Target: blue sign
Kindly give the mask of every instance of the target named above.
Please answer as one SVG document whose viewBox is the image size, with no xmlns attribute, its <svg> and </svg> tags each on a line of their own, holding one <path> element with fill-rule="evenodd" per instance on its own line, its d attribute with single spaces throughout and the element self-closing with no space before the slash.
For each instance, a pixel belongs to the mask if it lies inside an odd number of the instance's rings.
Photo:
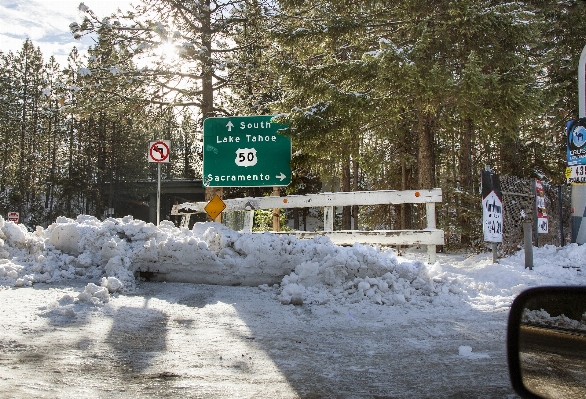
<svg viewBox="0 0 586 399">
<path fill-rule="evenodd" d="M 569 121 L 567 124 L 567 160 L 569 166 L 576 165 L 586 165 L 586 118 L 579 118 L 581 119 Z"/>
</svg>

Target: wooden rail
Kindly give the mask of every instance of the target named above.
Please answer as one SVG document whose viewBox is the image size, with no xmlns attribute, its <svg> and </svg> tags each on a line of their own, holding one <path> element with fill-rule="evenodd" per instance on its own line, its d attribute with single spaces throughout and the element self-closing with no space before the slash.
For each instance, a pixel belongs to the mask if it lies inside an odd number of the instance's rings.
<svg viewBox="0 0 586 399">
<path fill-rule="evenodd" d="M 226 205 L 225 211 L 247 211 L 244 226 L 242 231 L 250 234 L 252 230 L 255 210 L 262 209 L 320 207 L 324 207 L 324 230 L 314 232 L 300 231 L 280 232 L 275 234 L 284 234 L 293 235 L 299 238 L 310 238 L 322 235 L 330 237 L 333 243 L 340 245 L 352 245 L 357 242 L 364 244 L 397 245 L 410 245 L 421 244 L 427 246 L 428 261 L 433 264 L 436 260 L 436 245 L 444 245 L 444 231 L 436 229 L 435 203 L 442 201 L 442 192 L 440 188 L 428 190 L 416 190 L 396 191 L 392 190 L 351 192 L 326 193 L 292 196 L 251 197 L 222 200 Z M 426 203 L 426 228 L 422 230 L 387 230 L 365 231 L 352 230 L 334 231 L 334 208 L 340 206 L 398 204 L 405 203 Z M 196 213 L 205 213 L 206 202 L 186 203 L 173 206 L 171 215 L 183 215 L 183 225 L 188 225 L 189 215 Z"/>
</svg>

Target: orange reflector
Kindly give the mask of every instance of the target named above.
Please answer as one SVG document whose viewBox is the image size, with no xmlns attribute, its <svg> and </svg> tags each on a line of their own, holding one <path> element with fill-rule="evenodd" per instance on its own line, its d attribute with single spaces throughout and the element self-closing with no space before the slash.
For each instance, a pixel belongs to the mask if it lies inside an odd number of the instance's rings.
<svg viewBox="0 0 586 399">
<path fill-rule="evenodd" d="M 415 192 L 415 196 L 418 197 L 420 196 L 420 192 L 416 191 L 418 192 Z"/>
<path fill-rule="evenodd" d="M 283 199 L 283 203 L 287 203 L 289 201 L 286 199 L 287 198 Z"/>
</svg>

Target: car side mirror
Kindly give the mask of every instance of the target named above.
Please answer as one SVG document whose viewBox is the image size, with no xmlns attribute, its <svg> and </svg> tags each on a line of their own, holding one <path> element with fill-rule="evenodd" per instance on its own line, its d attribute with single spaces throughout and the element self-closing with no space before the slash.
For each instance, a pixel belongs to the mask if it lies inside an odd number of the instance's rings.
<svg viewBox="0 0 586 399">
<path fill-rule="evenodd" d="M 522 292 L 513 302 L 510 312 L 507 333 L 507 352 L 510 376 L 513 388 L 523 398 L 586 398 L 586 287 L 537 287 Z"/>
</svg>

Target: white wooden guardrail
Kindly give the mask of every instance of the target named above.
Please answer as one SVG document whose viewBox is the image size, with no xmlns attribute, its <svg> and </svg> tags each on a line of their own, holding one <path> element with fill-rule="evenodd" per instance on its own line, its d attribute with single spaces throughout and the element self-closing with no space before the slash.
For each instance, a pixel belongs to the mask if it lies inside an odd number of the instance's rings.
<svg viewBox="0 0 586 399">
<path fill-rule="evenodd" d="M 436 245 L 444 245 L 444 231 L 436 229 L 435 202 L 442 202 L 442 192 L 440 188 L 428 190 L 416 190 L 396 191 L 392 190 L 378 191 L 346 192 L 286 196 L 252 197 L 222 200 L 226 206 L 225 211 L 248 211 L 242 232 L 252 232 L 254 214 L 254 210 L 264 209 L 287 208 L 324 207 L 324 231 L 309 232 L 305 231 L 294 231 L 275 233 L 293 235 L 299 238 L 310 238 L 321 235 L 328 236 L 333 243 L 340 245 L 352 245 L 357 242 L 364 244 L 397 245 L 410 245 L 421 244 L 427 246 L 428 258 L 430 263 L 436 262 Z M 427 227 L 423 230 L 387 230 L 365 231 L 352 230 L 334 231 L 334 208 L 340 206 L 394 204 L 403 203 L 425 203 Z M 205 213 L 206 202 L 174 204 L 171 215 L 183 215 L 182 225 L 188 225 L 189 215 L 195 213 Z"/>
</svg>

